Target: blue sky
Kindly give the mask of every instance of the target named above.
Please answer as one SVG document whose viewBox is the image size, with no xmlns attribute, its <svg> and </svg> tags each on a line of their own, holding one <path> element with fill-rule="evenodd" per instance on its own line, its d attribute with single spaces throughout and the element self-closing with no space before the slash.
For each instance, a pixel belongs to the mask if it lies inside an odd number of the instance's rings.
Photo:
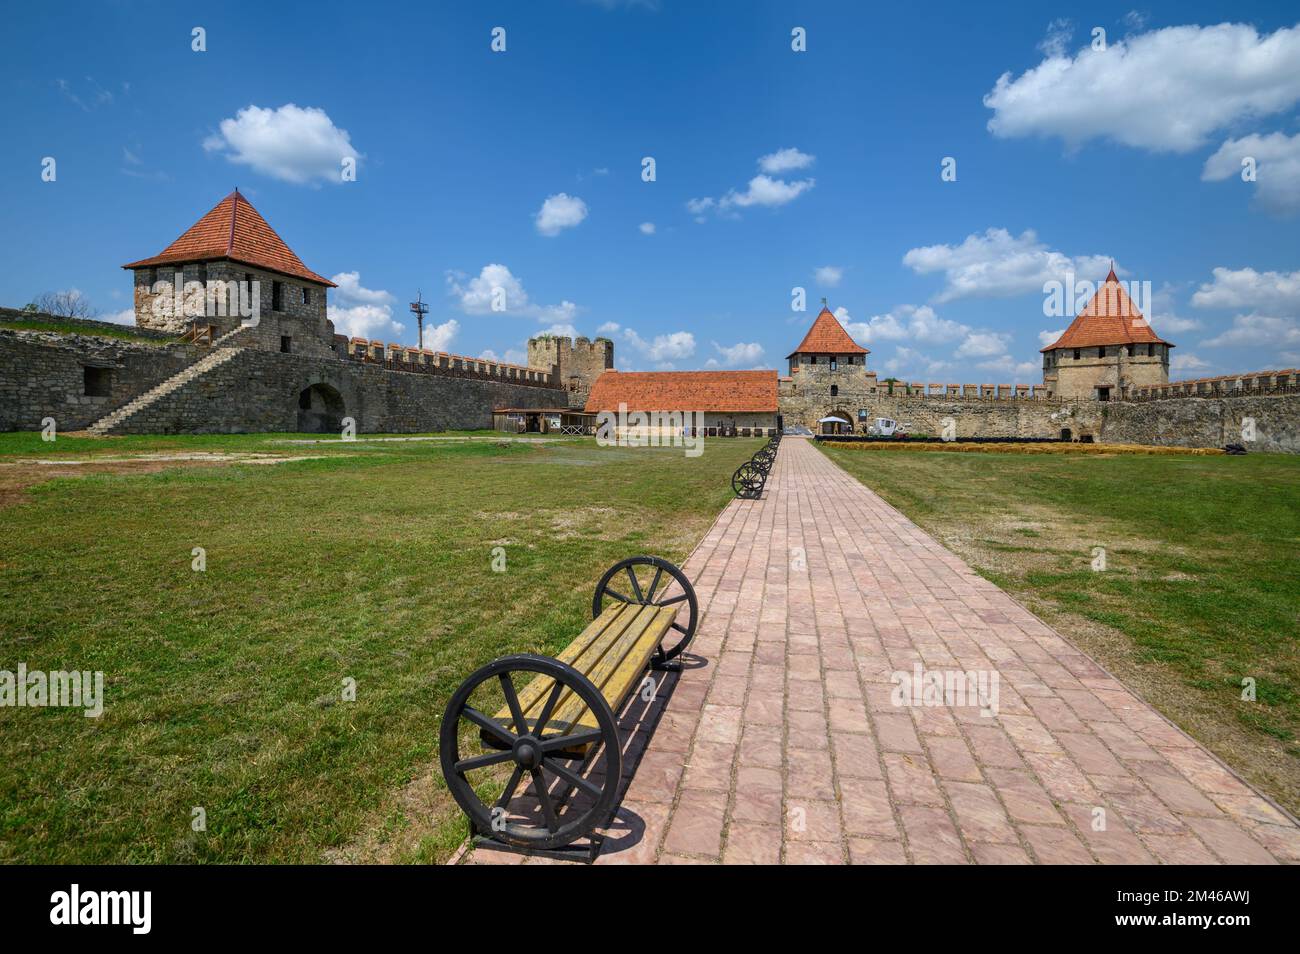
<svg viewBox="0 0 1300 954">
<path fill-rule="evenodd" d="M 1067 321 L 1044 315 L 1043 282 L 1071 268 L 1097 282 L 1113 257 L 1122 278 L 1152 282 L 1154 327 L 1176 345 L 1175 378 L 1300 365 L 1300 25 L 1290 3 L 1006 4 L 986 13 L 969 4 L 773 3 L 587 0 L 511 3 L 313 4 L 307 14 L 284 4 L 77 3 L 14 6 L 0 44 L 7 117 L 0 188 L 4 218 L 0 304 L 19 307 L 41 292 L 77 288 L 110 318 L 130 307 L 130 281 L 120 264 L 156 253 L 237 185 L 311 268 L 340 282 L 330 310 L 341 331 L 414 343 L 407 305 L 419 287 L 431 305 L 425 333 L 446 350 L 520 360 L 526 338 L 547 329 L 613 337 L 619 368 L 781 367 L 826 296 L 882 374 L 944 382 L 1038 381 L 1040 346 Z M 340 158 L 356 156 L 357 181 L 339 181 Z M 806 288 L 808 311 L 791 311 L 793 288 Z M 956 159 L 956 181 L 941 181 L 943 157 Z M 493 27 L 505 28 L 505 52 L 491 50 Z M 192 28 L 204 28 L 207 51 L 193 51 Z M 43 158 L 56 159 L 56 180 L 42 181 Z M 1242 181 L 1239 163 L 1250 156 L 1256 181 Z M 806 51 L 792 50 L 794 28 L 806 30 Z M 642 180 L 645 156 L 655 158 L 655 182 Z M 505 289 L 505 312 L 489 307 L 495 289 Z M 1092 49 L 1094 27 L 1106 30 L 1106 49 Z"/>
</svg>

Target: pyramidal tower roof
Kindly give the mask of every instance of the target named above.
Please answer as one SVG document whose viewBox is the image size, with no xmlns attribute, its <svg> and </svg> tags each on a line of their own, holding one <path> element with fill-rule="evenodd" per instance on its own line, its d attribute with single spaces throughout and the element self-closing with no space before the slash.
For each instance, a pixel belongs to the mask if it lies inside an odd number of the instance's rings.
<svg viewBox="0 0 1300 954">
<path fill-rule="evenodd" d="M 240 192 L 236 188 L 158 255 L 123 265 L 126 270 L 173 263 L 226 259 L 294 277 L 328 287 L 335 287 L 334 283 L 309 269 Z"/>
<path fill-rule="evenodd" d="M 1072 348 L 1139 343 L 1156 343 L 1174 346 L 1156 335 L 1149 323 L 1134 304 L 1117 277 L 1112 267 L 1106 279 L 1090 301 L 1056 341 L 1039 351 L 1045 352 L 1063 348 Z"/>
<path fill-rule="evenodd" d="M 821 310 L 801 343 L 787 358 L 799 353 L 826 354 L 870 354 L 869 350 L 857 344 L 826 305 Z"/>
</svg>

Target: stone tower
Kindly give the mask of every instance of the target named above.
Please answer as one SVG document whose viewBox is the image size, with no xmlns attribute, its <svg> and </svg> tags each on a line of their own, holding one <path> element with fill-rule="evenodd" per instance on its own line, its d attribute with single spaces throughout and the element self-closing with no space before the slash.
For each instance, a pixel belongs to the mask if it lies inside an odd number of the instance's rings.
<svg viewBox="0 0 1300 954">
<path fill-rule="evenodd" d="M 332 350 L 333 326 L 327 317 L 327 290 L 336 285 L 307 267 L 236 188 L 158 255 L 123 265 L 134 273 L 134 301 L 137 326 L 179 334 L 200 329 L 208 341 L 234 330 L 256 313 L 259 321 L 240 335 L 240 345 L 297 353 L 322 353 Z"/>
<path fill-rule="evenodd" d="M 869 350 L 856 343 L 825 304 L 803 340 L 789 356 L 789 376 L 780 380 L 780 403 L 784 427 L 801 424 L 816 432 L 837 433 L 852 431 L 858 424 L 858 410 L 868 406 L 868 396 L 876 394 L 876 373 L 867 369 L 866 360 Z M 823 422 L 824 417 L 836 420 Z"/>
<path fill-rule="evenodd" d="M 1130 298 L 1112 268 L 1106 279 L 1088 304 L 1075 318 L 1058 340 L 1043 349 L 1043 382 L 1051 395 L 1062 398 L 1106 400 L 1121 399 L 1133 388 L 1161 386 L 1168 383 L 1170 350 L 1175 346 L 1158 337 Z"/>
<path fill-rule="evenodd" d="M 608 338 L 598 337 L 593 341 L 583 337 L 572 338 L 544 335 L 528 340 L 528 364 L 530 368 L 547 374 L 569 393 L 569 406 L 578 407 L 584 406 L 591 387 L 600 374 L 614 367 L 614 343 Z"/>
</svg>

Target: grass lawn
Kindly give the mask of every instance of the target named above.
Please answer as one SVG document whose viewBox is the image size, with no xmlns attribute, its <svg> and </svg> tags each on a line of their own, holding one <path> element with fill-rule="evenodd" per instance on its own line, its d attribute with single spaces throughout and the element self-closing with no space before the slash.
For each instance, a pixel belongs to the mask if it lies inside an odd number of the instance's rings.
<svg viewBox="0 0 1300 954">
<path fill-rule="evenodd" d="M 106 711 L 96 720 L 75 709 L 0 707 L 0 861 L 61 862 L 315 861 L 337 857 L 414 861 L 441 860 L 456 846 L 466 830 L 435 769 L 439 719 L 453 687 L 471 670 L 504 652 L 560 650 L 589 618 L 592 587 L 607 564 L 644 551 L 682 561 L 730 497 L 730 472 L 761 444 L 757 440 L 711 441 L 698 459 L 671 450 L 598 448 L 591 439 L 501 441 L 497 439 L 291 444 L 296 435 L 157 437 L 41 442 L 37 434 L 0 435 L 0 478 L 9 473 L 12 492 L 0 508 L 0 670 L 103 670 Z M 19 464 L 20 459 L 194 452 L 324 455 L 282 464 L 153 464 L 154 472 Z M 190 569 L 194 547 L 206 548 L 206 572 Z M 495 546 L 506 551 L 506 573 L 491 572 Z M 206 832 L 191 830 L 193 808 L 206 811 Z M 356 702 L 342 701 L 343 682 L 356 680 Z"/>
<path fill-rule="evenodd" d="M 1060 457 L 1017 454 L 880 452 L 827 447 L 830 457 L 1072 640 L 1244 776 L 1294 812 L 1300 812 L 1300 512 L 1300 457 L 1281 455 L 1235 457 Z M 1244 678 L 1255 679 L 1256 701 L 1242 701 Z M 1094 547 L 1105 548 L 1106 570 L 1093 571 Z"/>
<path fill-rule="evenodd" d="M 122 324 L 121 329 L 82 325 L 72 321 L 62 321 L 56 318 L 0 318 L 0 329 L 23 331 L 38 331 L 62 334 L 75 334 L 122 339 L 141 344 L 156 345 L 168 344 L 170 340 L 136 334 L 131 326 Z"/>
</svg>

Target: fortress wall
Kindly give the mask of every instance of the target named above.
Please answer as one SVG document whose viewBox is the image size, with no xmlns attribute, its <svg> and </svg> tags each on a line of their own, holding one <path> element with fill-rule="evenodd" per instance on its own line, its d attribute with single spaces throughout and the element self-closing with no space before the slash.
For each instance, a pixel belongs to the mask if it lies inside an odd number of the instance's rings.
<svg viewBox="0 0 1300 954">
<path fill-rule="evenodd" d="M 1300 393 L 1234 397 L 1185 397 L 1094 405 L 1100 420 L 1100 440 L 1112 443 L 1134 443 L 1173 446 L 1220 447 L 1229 443 L 1240 443 L 1250 452 L 1300 453 Z M 1255 441 L 1243 440 L 1243 419 L 1253 418 Z"/>
<path fill-rule="evenodd" d="M 112 338 L 39 332 L 22 332 L 0 329 L 0 431 L 41 430 L 44 417 L 54 418 L 58 432 L 78 430 L 85 427 L 197 360 L 202 352 L 189 346 L 156 346 Z M 109 389 L 108 396 L 87 396 L 85 367 L 106 369 Z"/>
<path fill-rule="evenodd" d="M 490 380 L 388 370 L 375 364 L 249 349 L 124 421 L 114 434 L 286 432 L 299 430 L 299 394 L 316 383 L 327 385 L 342 397 L 342 416 L 355 418 L 358 433 L 408 433 L 458 429 L 491 429 L 493 408 L 499 406 L 542 408 L 556 406 L 556 389 Z"/>
</svg>

